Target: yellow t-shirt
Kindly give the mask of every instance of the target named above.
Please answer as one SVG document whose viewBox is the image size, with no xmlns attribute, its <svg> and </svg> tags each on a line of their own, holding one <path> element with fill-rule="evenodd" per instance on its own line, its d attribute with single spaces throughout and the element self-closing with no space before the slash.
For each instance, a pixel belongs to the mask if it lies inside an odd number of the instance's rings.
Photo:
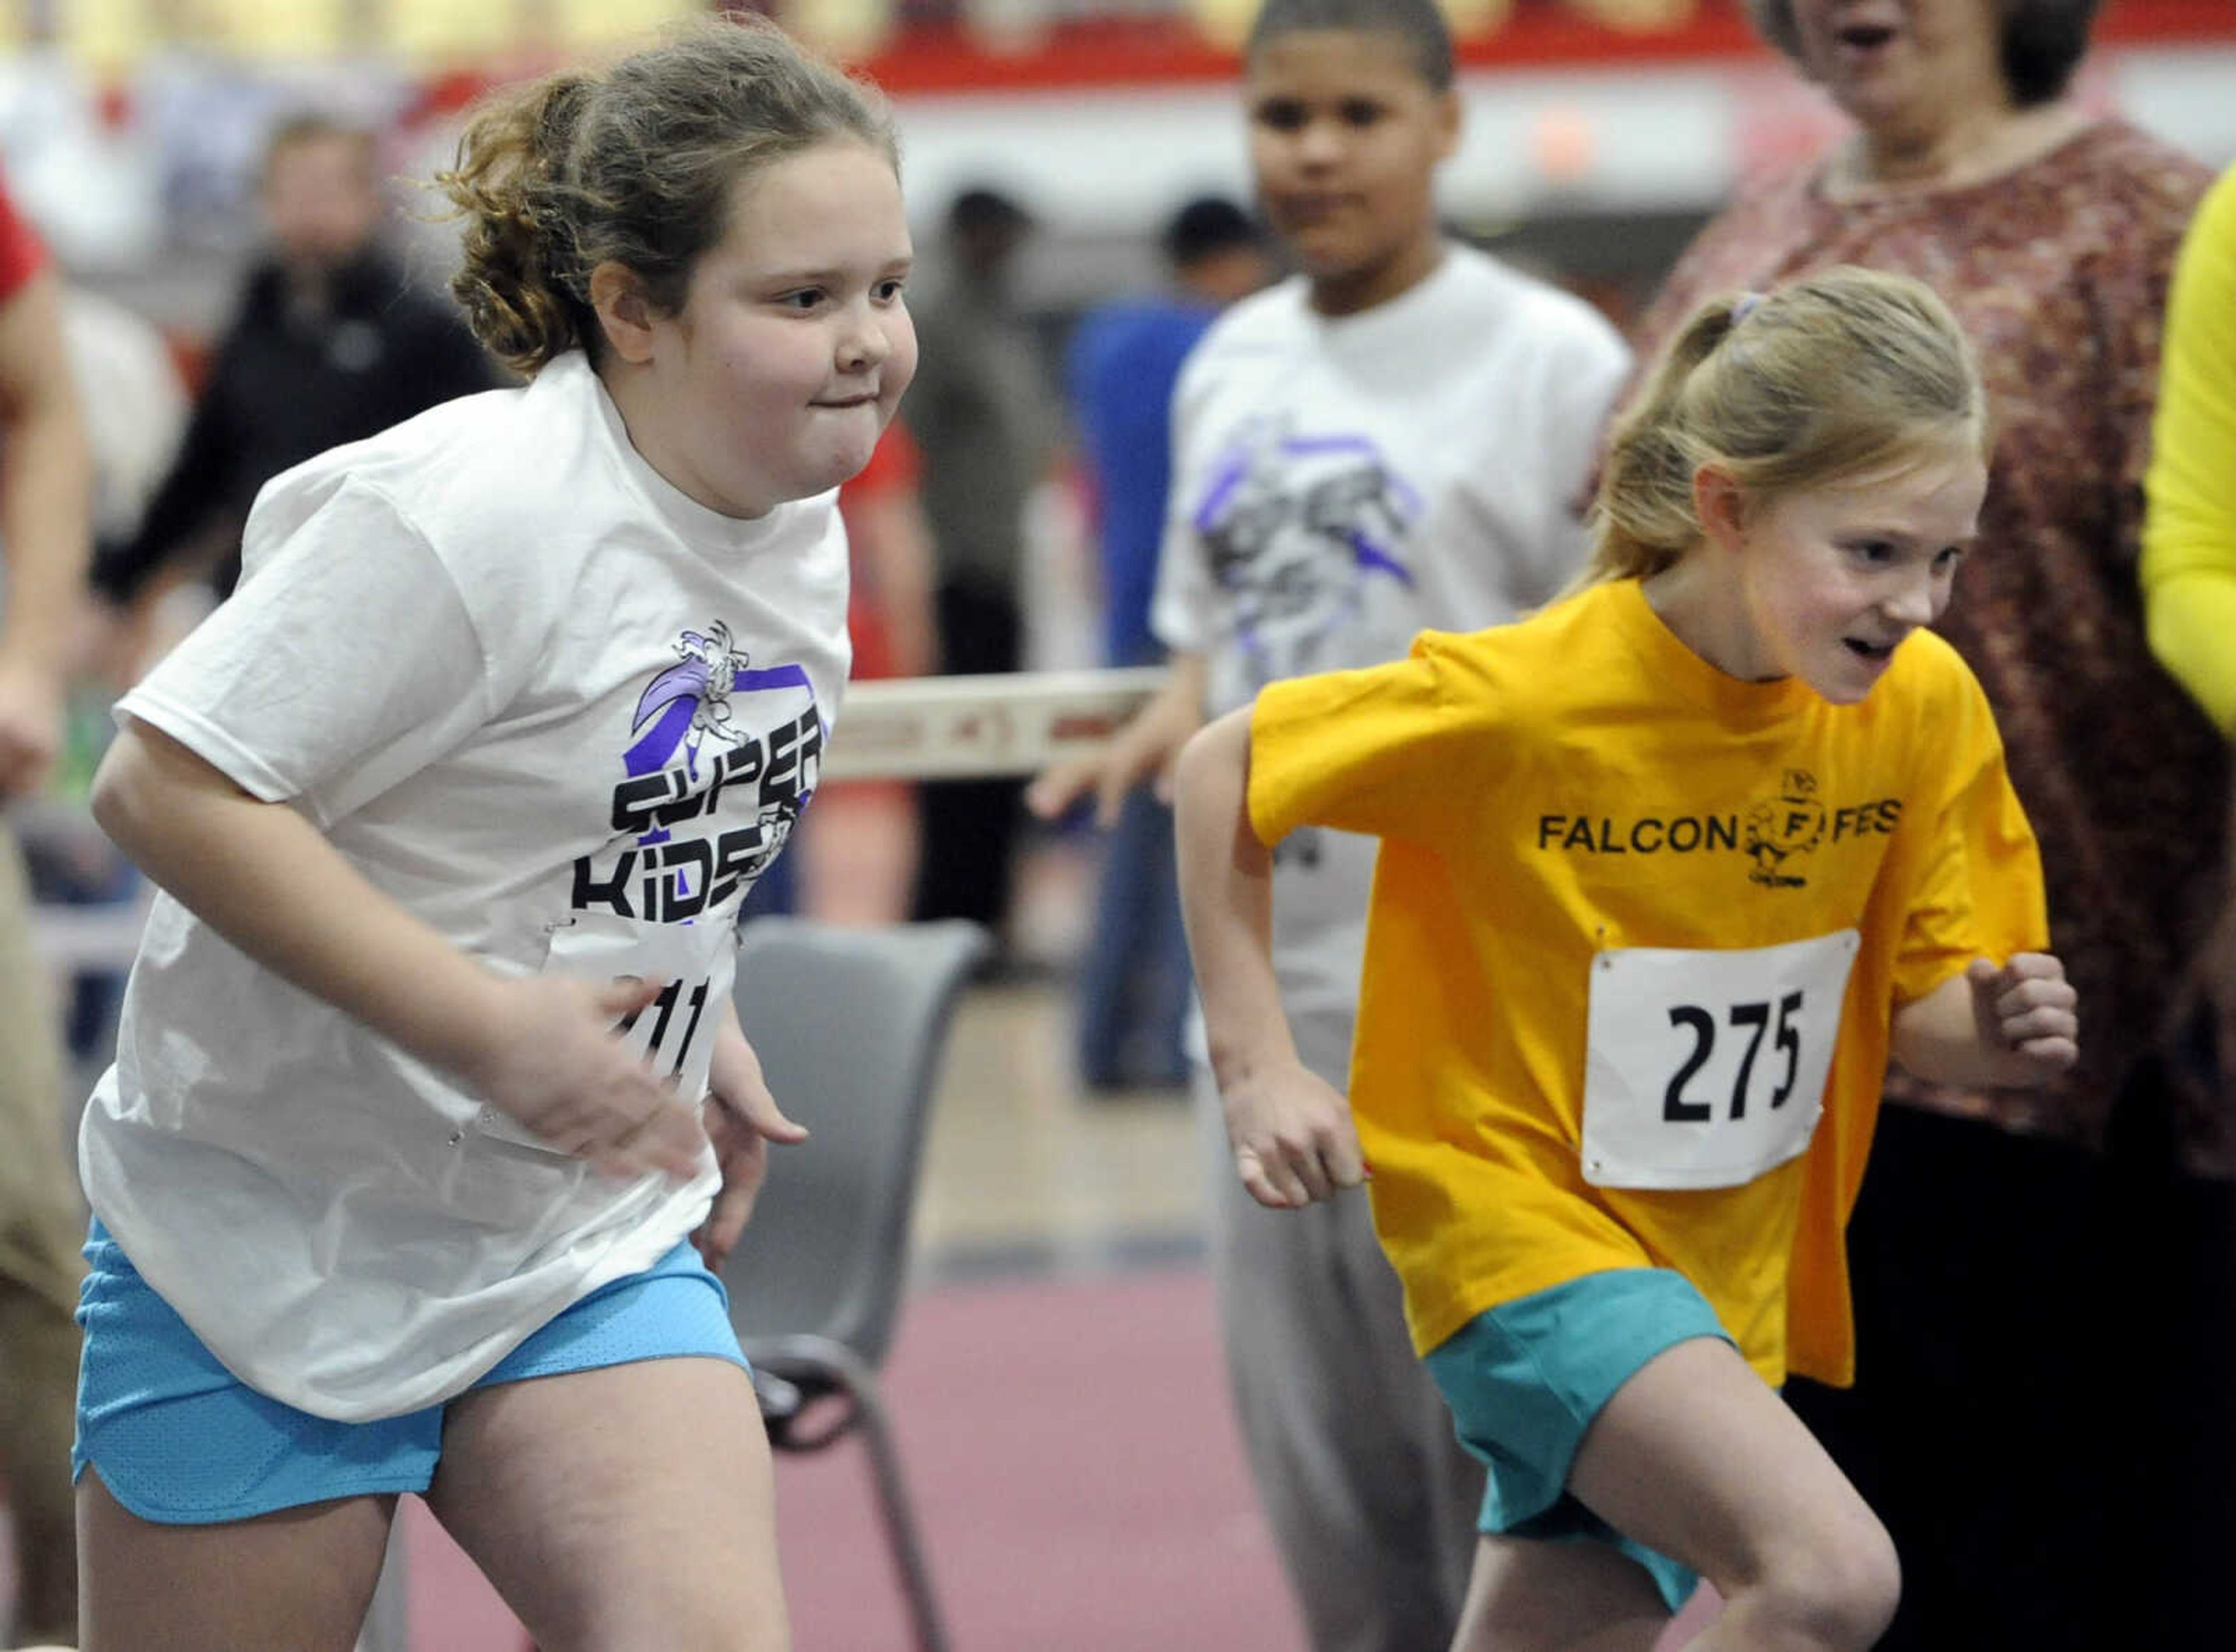
<svg viewBox="0 0 2236 1652">
<path fill-rule="evenodd" d="M 2185 239 L 2168 301 L 2141 568 L 2152 648 L 2168 669 L 2187 687 L 2224 732 L 2236 738 L 2236 168 L 2220 178 L 2202 204 Z"/>
<path fill-rule="evenodd" d="M 2035 840 L 2007 780 L 1991 713 L 1970 671 L 1938 636 L 1914 635 L 1864 703 L 1837 708 L 1794 680 L 1751 684 L 1726 676 L 1680 642 L 1627 580 L 1601 586 L 1517 624 L 1465 635 L 1424 633 L 1404 661 L 1270 685 L 1253 711 L 1248 808 L 1264 841 L 1309 823 L 1381 836 L 1350 1084 L 1379 1234 L 1403 1281 L 1415 1346 L 1424 1353 L 1487 1308 L 1599 1270 L 1663 1265 L 1690 1277 L 1766 1381 L 1794 1370 L 1842 1384 L 1853 1379 L 1844 1234 L 1875 1119 L 1893 1010 L 1982 957 L 2043 946 L 2047 928 Z M 1769 1130 L 1792 1139 L 1746 1150 L 1789 1155 L 1727 1186 L 1693 1166 L 1654 1186 L 1610 1170 L 1605 1140 L 1631 1143 L 1631 1160 Z M 1793 1134 L 1810 1110 L 1812 1060 L 1823 1079 L 1823 1122 Z M 1587 1100 L 1596 1138 L 1587 1179 Z M 1676 970 L 1640 986 L 1634 969 Z"/>
</svg>

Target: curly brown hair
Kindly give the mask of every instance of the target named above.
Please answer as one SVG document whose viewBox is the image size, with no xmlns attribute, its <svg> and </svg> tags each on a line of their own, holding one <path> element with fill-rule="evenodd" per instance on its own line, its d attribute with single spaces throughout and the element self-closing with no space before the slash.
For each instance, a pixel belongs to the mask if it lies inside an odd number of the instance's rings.
<svg viewBox="0 0 2236 1652">
<path fill-rule="evenodd" d="M 760 18 L 714 18 L 672 30 L 654 44 L 602 69 L 569 69 L 491 98 L 469 119 L 453 166 L 434 180 L 464 222 L 463 267 L 450 283 L 478 338 L 497 356 L 528 377 L 570 347 L 600 352 L 602 338 L 589 293 L 591 271 L 609 261 L 631 270 L 660 313 L 681 312 L 696 260 L 726 234 L 733 186 L 761 168 L 836 138 L 871 145 L 898 169 L 898 150 L 890 111 L 880 93 L 810 54 Z"/>
</svg>

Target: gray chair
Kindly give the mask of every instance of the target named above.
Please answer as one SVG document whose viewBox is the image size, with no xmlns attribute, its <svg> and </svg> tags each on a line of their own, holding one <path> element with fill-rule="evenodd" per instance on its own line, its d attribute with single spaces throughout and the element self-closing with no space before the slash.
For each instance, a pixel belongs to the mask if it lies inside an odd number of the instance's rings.
<svg viewBox="0 0 2236 1652">
<path fill-rule="evenodd" d="M 945 1652 L 947 1642 L 877 1374 L 891 1343 L 906 1274 L 907 1244 L 928 1113 L 958 991 L 989 944 L 978 925 L 958 920 L 871 931 L 773 917 L 750 921 L 742 931 L 735 997 L 741 1025 L 781 1106 L 812 1132 L 806 1144 L 778 1149 L 744 1238 L 722 1270 L 733 1321 L 755 1372 L 765 1424 L 778 1451 L 818 1451 L 858 1430 L 870 1454 L 883 1515 L 921 1652 Z"/>
<path fill-rule="evenodd" d="M 384 1563 L 357 1642 L 355 1652 L 410 1652 L 409 1590 L 404 1513 L 399 1502 L 391 1527 Z"/>
</svg>

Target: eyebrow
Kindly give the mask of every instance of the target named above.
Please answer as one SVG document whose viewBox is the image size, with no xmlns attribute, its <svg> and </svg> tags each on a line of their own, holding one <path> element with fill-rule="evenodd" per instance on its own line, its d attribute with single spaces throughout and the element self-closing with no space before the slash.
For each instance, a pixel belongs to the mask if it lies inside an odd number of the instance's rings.
<svg viewBox="0 0 2236 1652">
<path fill-rule="evenodd" d="M 761 273 L 754 280 L 772 284 L 832 284 L 847 279 L 854 271 L 837 266 L 819 268 L 775 269 Z M 913 267 L 914 253 L 897 253 L 880 262 L 877 267 L 881 273 Z"/>
</svg>

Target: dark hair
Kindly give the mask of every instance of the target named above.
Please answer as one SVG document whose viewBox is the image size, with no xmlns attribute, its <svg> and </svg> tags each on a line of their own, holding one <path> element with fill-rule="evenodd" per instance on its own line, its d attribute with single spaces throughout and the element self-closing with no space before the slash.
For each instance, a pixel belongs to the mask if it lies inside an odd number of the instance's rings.
<svg viewBox="0 0 2236 1652">
<path fill-rule="evenodd" d="M 2022 108 L 2047 102 L 2064 95 L 2088 48 L 2091 28 L 2101 0 L 1983 0 L 1996 6 L 1999 20 L 2001 69 L 2012 100 Z M 1791 0 L 1748 0 L 1758 28 L 1774 46 L 1798 62 L 1802 58 L 1801 43 Z"/>
<path fill-rule="evenodd" d="M 1233 249 L 1257 247 L 1264 240 L 1256 223 L 1240 206 L 1222 196 L 1203 196 L 1189 201 L 1174 214 L 1161 233 L 1161 246 L 1170 264 L 1183 270 L 1203 260 Z"/>
<path fill-rule="evenodd" d="M 1636 398 L 1615 424 L 1593 508 L 1595 543 L 1588 564 L 1571 590 L 1610 579 L 1651 576 L 1679 561 L 1703 535 L 1694 506 L 1693 477 L 1704 464 L 1720 466 L 1755 501 L 1881 471 L 1959 443 L 1984 456 L 1989 436 L 1985 397 L 1968 342 L 1946 304 L 1912 278 L 1842 266 L 1761 294 L 1730 294 L 1700 305 L 1674 337 Z"/>
<path fill-rule="evenodd" d="M 335 141 L 351 144 L 358 149 L 361 163 L 368 174 L 373 170 L 377 142 L 376 135 L 369 126 L 355 123 L 323 111 L 305 109 L 283 115 L 269 130 L 264 142 L 259 175 L 261 181 L 268 182 L 280 157 L 290 151 L 322 142 Z"/>
<path fill-rule="evenodd" d="M 1266 0 L 1246 37 L 1243 55 L 1246 63 L 1273 39 L 1292 33 L 1310 31 L 1347 31 L 1391 36 L 1407 45 L 1421 78 L 1437 94 L 1450 89 L 1454 81 L 1454 48 L 1449 26 L 1435 0 Z"/>
<path fill-rule="evenodd" d="M 952 199 L 946 214 L 949 233 L 964 235 L 1025 230 L 1035 223 L 1031 214 L 1011 196 L 991 187 L 978 186 L 963 189 Z"/>
<path fill-rule="evenodd" d="M 832 138 L 853 138 L 898 164 L 890 113 L 879 95 L 806 51 L 758 17 L 689 23 L 608 68 L 562 70 L 492 100 L 473 116 L 460 139 L 456 164 L 435 180 L 465 221 L 464 266 L 451 283 L 478 339 L 507 365 L 529 376 L 571 346 L 599 352 L 602 337 L 589 296 L 590 273 L 608 260 L 634 271 L 659 313 L 681 312 L 696 260 L 727 233 L 730 193 L 739 179 Z"/>
</svg>

